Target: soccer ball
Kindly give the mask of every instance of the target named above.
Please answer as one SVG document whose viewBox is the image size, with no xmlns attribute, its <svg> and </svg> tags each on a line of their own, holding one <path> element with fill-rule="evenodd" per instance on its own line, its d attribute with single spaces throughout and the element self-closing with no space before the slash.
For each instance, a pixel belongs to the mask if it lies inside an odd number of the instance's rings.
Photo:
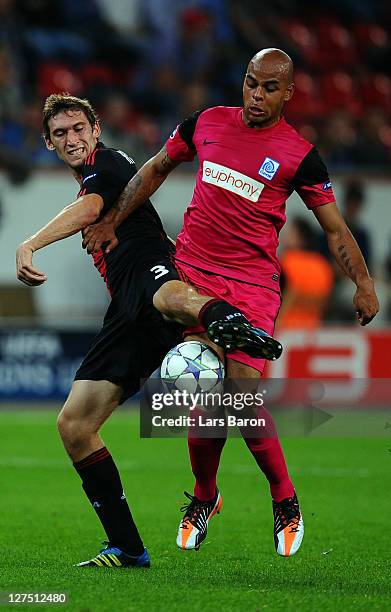
<svg viewBox="0 0 391 612">
<path fill-rule="evenodd" d="M 177 389 L 181 391 L 185 390 L 190 393 L 203 392 L 209 392 L 216 388 L 224 377 L 225 373 L 224 365 L 221 361 L 216 352 L 208 345 L 197 341 L 190 341 L 181 343 L 170 350 L 165 357 L 161 366 L 161 379 L 166 386 L 171 391 Z"/>
</svg>

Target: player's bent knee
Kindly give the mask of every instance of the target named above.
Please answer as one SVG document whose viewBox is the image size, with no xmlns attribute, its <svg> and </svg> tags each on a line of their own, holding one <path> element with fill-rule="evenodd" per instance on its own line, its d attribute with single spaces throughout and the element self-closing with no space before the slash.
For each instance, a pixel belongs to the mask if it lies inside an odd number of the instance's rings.
<svg viewBox="0 0 391 612">
<path fill-rule="evenodd" d="M 167 317 L 174 316 L 179 310 L 179 312 L 183 310 L 186 300 L 187 286 L 182 287 L 183 283 L 179 281 L 169 281 L 161 286 L 153 296 L 153 306 L 160 312 Z"/>
<path fill-rule="evenodd" d="M 75 417 L 75 415 L 69 414 L 63 410 L 59 415 L 57 421 L 57 425 L 60 436 L 67 451 L 71 456 L 75 450 L 76 451 L 88 445 L 90 438 L 96 434 L 97 432 L 95 427 L 85 419 Z"/>
<path fill-rule="evenodd" d="M 173 280 L 165 283 L 153 296 L 153 304 L 157 310 L 167 318 L 178 318 L 182 319 L 183 315 L 194 315 L 194 311 L 198 311 L 206 300 L 207 302 L 209 298 L 200 295 L 195 288 L 180 281 Z"/>
</svg>

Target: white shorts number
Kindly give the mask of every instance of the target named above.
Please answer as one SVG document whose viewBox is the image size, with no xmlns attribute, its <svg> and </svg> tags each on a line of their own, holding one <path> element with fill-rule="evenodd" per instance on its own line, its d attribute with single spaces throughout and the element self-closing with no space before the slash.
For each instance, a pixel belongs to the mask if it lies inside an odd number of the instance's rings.
<svg viewBox="0 0 391 612">
<path fill-rule="evenodd" d="M 149 270 L 155 274 L 155 280 L 156 280 L 169 273 L 169 270 L 162 265 L 158 265 L 154 266 Z"/>
</svg>

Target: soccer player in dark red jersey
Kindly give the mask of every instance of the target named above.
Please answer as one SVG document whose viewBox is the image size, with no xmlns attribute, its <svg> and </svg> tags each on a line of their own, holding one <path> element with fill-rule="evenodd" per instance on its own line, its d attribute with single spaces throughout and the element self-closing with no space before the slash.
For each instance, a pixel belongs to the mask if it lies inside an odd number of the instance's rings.
<svg viewBox="0 0 391 612">
<path fill-rule="evenodd" d="M 327 170 L 316 149 L 285 121 L 282 113 L 294 90 L 292 61 L 286 53 L 278 49 L 266 49 L 257 53 L 249 63 L 243 83 L 243 107 L 216 107 L 197 112 L 177 126 L 161 151 L 144 165 L 126 188 L 126 195 L 118 208 L 108 215 L 103 224 L 87 230 L 85 244 L 93 250 L 109 239 L 108 251 L 117 244 L 112 228 L 137 209 L 152 194 L 179 163 L 199 157 L 199 168 L 192 200 L 185 214 L 183 228 L 177 239 L 175 261 L 182 278 L 202 292 L 227 300 L 240 308 L 252 324 L 272 333 L 280 305 L 280 265 L 277 257 L 278 235 L 285 222 L 286 200 L 296 190 L 309 210 L 313 212 L 325 232 L 331 252 L 343 270 L 357 286 L 353 302 L 361 326 L 369 323 L 379 310 L 378 300 L 362 254 L 338 210 Z M 282 450 L 277 437 L 262 438 L 245 438 L 247 446 L 269 481 L 273 502 L 275 546 L 279 555 L 290 556 L 298 550 L 303 536 L 303 522 L 295 491 L 287 470 Z M 196 480 L 194 492 L 179 528 L 177 543 L 181 548 L 197 548 L 205 538 L 208 522 L 222 504 L 215 480 L 225 439 L 199 439 L 189 436 L 190 459 Z M 264 360 L 236 350 L 227 352 L 227 371 L 230 378 L 258 378 L 264 369 Z M 185 289 L 175 280 L 165 284 L 155 295 L 155 304 L 164 313 L 174 304 L 177 311 L 182 308 L 181 297 Z M 198 326 L 187 330 L 190 339 L 192 333 L 200 334 L 205 329 Z"/>
<path fill-rule="evenodd" d="M 182 328 L 175 324 L 166 322 L 153 305 L 153 296 L 167 280 L 179 282 L 179 276 L 171 260 L 174 249 L 151 202 L 147 201 L 136 214 L 119 226 L 120 247 L 107 257 L 101 252 L 94 254 L 94 262 L 105 281 L 112 297 L 103 325 L 76 374 L 72 389 L 58 419 L 58 427 L 65 447 L 83 483 L 83 488 L 105 529 L 109 542 L 99 556 L 78 565 L 91 565 L 103 567 L 149 566 L 149 558 L 134 522 L 125 497 L 117 468 L 99 433 L 100 428 L 116 407 L 140 388 L 140 379 L 148 377 L 159 365 L 167 351 L 180 341 Z M 88 101 L 65 95 L 52 95 L 46 100 L 43 117 L 45 143 L 49 150 L 55 151 L 68 167 L 81 187 L 77 200 L 65 208 L 43 228 L 19 246 L 17 253 L 17 275 L 20 280 L 32 286 L 44 283 L 47 277 L 32 264 L 35 251 L 78 232 L 98 219 L 113 207 L 125 186 L 136 173 L 134 161 L 121 151 L 108 148 L 99 142 L 100 126 L 95 112 Z M 224 317 L 234 313 L 241 317 L 245 336 L 238 342 L 251 343 L 252 328 L 234 306 L 198 294 L 193 288 L 186 287 L 189 296 L 187 309 L 181 322 L 196 324 L 201 306 L 205 313 L 216 312 L 220 328 L 224 330 Z M 254 337 L 261 340 L 260 348 L 280 345 L 254 329 Z M 233 324 L 227 319 L 230 338 Z"/>
</svg>

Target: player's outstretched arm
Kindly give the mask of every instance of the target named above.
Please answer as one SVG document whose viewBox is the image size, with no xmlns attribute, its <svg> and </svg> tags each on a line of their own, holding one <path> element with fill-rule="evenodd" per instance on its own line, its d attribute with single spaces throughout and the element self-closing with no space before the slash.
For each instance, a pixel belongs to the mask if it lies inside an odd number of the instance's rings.
<svg viewBox="0 0 391 612">
<path fill-rule="evenodd" d="M 103 206 L 103 201 L 102 197 L 96 194 L 89 194 L 79 198 L 73 203 L 66 207 L 55 217 L 35 234 L 22 243 L 18 248 L 16 252 L 16 260 L 17 278 L 21 281 L 30 286 L 36 286 L 41 284 L 47 280 L 45 274 L 35 268 L 32 262 L 34 252 L 52 243 L 63 239 L 75 234 L 92 223 L 98 218 Z"/>
<path fill-rule="evenodd" d="M 314 214 L 325 232 L 327 239 L 330 251 L 345 274 L 356 284 L 357 288 L 353 301 L 358 319 L 361 325 L 367 325 L 375 316 L 379 310 L 379 304 L 375 290 L 373 280 L 370 276 L 364 259 L 360 249 L 337 207 L 335 201 L 313 209 Z"/>
<path fill-rule="evenodd" d="M 115 230 L 129 215 L 150 198 L 165 180 L 169 174 L 179 163 L 170 159 L 165 146 L 157 154 L 145 163 L 142 167 L 127 184 L 119 197 L 117 202 L 113 208 L 108 212 L 100 222 L 86 229 L 83 233 L 83 248 L 86 248 L 88 252 L 92 253 L 97 251 L 101 248 L 103 243 L 106 243 L 105 248 L 106 255 L 117 246 L 118 241 L 115 235 Z"/>
</svg>

